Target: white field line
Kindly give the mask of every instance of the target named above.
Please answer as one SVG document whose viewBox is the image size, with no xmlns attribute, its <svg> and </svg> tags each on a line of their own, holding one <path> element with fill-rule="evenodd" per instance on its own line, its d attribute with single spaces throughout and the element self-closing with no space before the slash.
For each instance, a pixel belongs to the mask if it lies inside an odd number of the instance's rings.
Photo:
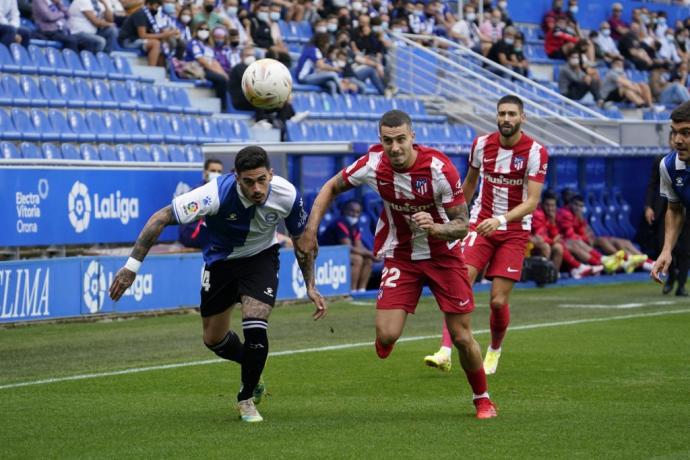
<svg viewBox="0 0 690 460">
<path fill-rule="evenodd" d="M 640 302 L 617 304 L 559 304 L 558 307 L 563 308 L 574 308 L 597 309 L 627 309 L 644 307 L 651 306 L 658 306 L 673 305 L 678 302 L 672 301 L 656 301 L 654 302 L 646 302 L 644 303 Z"/>
<path fill-rule="evenodd" d="M 150 366 L 97 373 L 84 374 L 13 383 L 0 386 L 0 390 L 62 382 L 132 374 L 153 371 L 220 363 L 226 361 L 221 359 L 208 359 L 170 364 Z M 612 321 L 690 313 L 690 308 L 681 310 L 672 310 L 605 317 L 522 325 L 510 327 L 511 331 L 527 330 L 584 324 L 591 323 Z M 357 348 L 371 346 L 371 341 L 345 344 L 283 351 L 270 353 L 270 357 L 282 356 Z M 403 337 L 397 342 L 408 342 L 440 338 L 440 334 L 423 336 Z M 488 329 L 473 331 L 475 335 L 489 333 Z"/>
</svg>

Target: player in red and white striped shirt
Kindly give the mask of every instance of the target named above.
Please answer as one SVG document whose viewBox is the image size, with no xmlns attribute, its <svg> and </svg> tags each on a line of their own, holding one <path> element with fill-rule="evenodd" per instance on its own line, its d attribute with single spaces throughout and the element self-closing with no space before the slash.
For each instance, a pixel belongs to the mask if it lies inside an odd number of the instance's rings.
<svg viewBox="0 0 690 460">
<path fill-rule="evenodd" d="M 474 304 L 471 286 L 460 248 L 460 240 L 467 234 L 468 214 L 460 178 L 456 168 L 444 154 L 436 150 L 415 144 L 409 116 L 403 112 L 395 110 L 384 113 L 379 122 L 380 144 L 372 146 L 367 153 L 327 182 L 316 198 L 305 231 L 297 244 L 301 251 L 316 249 L 316 233 L 323 216 L 337 195 L 357 186 L 366 184 L 379 193 L 385 205 L 377 225 L 374 253 L 385 261 L 377 302 L 376 321 L 376 352 L 381 359 L 387 358 L 401 334 L 408 314 L 414 312 L 425 282 L 428 284 L 445 316 L 445 320 L 459 354 L 461 362 L 473 391 L 478 418 L 490 418 L 496 416 L 496 410 L 488 395 L 486 379 L 479 346 L 472 336 L 470 317 Z"/>
<path fill-rule="evenodd" d="M 465 199 L 469 202 L 473 197 L 478 180 L 481 176 L 481 189 L 472 209 L 470 220 L 470 231 L 463 242 L 463 253 L 468 266 L 471 283 L 486 268 L 485 278 L 492 279 L 490 299 L 491 312 L 490 317 L 491 343 L 484 360 L 486 375 L 495 373 L 501 350 L 501 345 L 509 323 L 509 297 L 515 282 L 520 280 L 524 256 L 531 229 L 531 215 L 539 203 L 548 165 L 548 155 L 546 149 L 521 131 L 521 126 L 525 119 L 522 100 L 516 96 L 509 95 L 501 98 L 497 105 L 497 121 L 498 131 L 475 139 L 471 150 L 467 177 L 463 185 Z M 450 337 L 445 326 L 441 349 L 433 355 L 425 357 L 425 364 L 445 370 L 450 370 Z"/>
</svg>

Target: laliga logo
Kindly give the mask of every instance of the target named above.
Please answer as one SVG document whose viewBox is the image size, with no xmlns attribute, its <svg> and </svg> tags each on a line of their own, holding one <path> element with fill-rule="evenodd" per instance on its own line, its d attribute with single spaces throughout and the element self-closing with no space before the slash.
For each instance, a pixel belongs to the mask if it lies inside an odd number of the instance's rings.
<svg viewBox="0 0 690 460">
<path fill-rule="evenodd" d="M 90 221 L 91 209 L 91 201 L 88 195 L 88 188 L 82 183 L 78 181 L 73 184 L 73 186 L 68 197 L 68 201 L 69 219 L 71 224 L 77 233 L 80 233 L 87 229 Z"/>
<path fill-rule="evenodd" d="M 315 282 L 316 286 L 330 286 L 334 289 L 338 289 L 339 285 L 348 283 L 347 274 L 347 266 L 343 265 L 335 265 L 332 259 L 327 259 L 329 260 L 316 267 L 315 278 Z M 304 298 L 307 293 L 306 285 L 300 268 L 296 259 L 292 267 L 292 288 L 297 298 Z"/>
<path fill-rule="evenodd" d="M 119 189 L 114 194 L 112 193 L 105 197 L 100 197 L 97 193 L 93 195 L 93 215 L 95 219 L 118 219 L 121 223 L 126 225 L 131 219 L 139 217 L 139 202 L 138 198 L 128 198 L 122 196 Z M 77 180 L 74 184 L 69 194 L 68 199 L 69 221 L 78 234 L 88 229 L 92 211 L 92 204 L 87 186 Z"/>
<path fill-rule="evenodd" d="M 84 301 L 90 313 L 97 313 L 101 308 L 105 299 L 106 285 L 106 277 L 101 264 L 94 260 L 89 263 L 83 279 L 83 295 Z"/>
</svg>

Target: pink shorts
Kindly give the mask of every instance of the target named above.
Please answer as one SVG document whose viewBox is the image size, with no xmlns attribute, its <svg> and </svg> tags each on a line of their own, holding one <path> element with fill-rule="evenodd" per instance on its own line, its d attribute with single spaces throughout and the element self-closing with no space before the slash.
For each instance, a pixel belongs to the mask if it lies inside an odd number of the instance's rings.
<svg viewBox="0 0 690 460">
<path fill-rule="evenodd" d="M 414 313 L 421 294 L 424 283 L 427 282 L 439 306 L 441 311 L 449 313 L 471 313 L 474 309 L 474 300 L 466 266 L 460 254 L 456 253 L 430 259 L 414 261 L 399 260 L 391 258 L 385 259 L 381 282 L 377 300 L 377 309 L 402 309 L 409 313 Z"/>
<path fill-rule="evenodd" d="M 463 255 L 467 265 L 473 266 L 480 272 L 488 265 L 485 278 L 501 277 L 516 281 L 520 281 L 525 252 L 529 237 L 529 231 L 497 231 L 487 237 L 481 236 L 472 228 L 463 241 Z"/>
</svg>

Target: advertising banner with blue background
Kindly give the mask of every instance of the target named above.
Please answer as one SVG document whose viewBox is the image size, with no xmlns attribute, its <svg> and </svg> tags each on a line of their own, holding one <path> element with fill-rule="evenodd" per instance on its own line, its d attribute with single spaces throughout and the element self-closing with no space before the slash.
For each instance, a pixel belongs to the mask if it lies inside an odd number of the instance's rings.
<svg viewBox="0 0 690 460">
<path fill-rule="evenodd" d="M 113 302 L 108 296 L 108 288 L 117 271 L 127 260 L 123 257 L 84 257 L 0 262 L 0 323 L 55 319 L 117 313 L 130 313 L 198 306 L 204 265 L 200 253 L 172 255 L 152 255 L 146 258 L 133 284 L 118 302 Z M 321 247 L 316 263 L 316 284 L 323 296 L 348 295 L 350 285 L 350 273 L 349 250 L 346 246 Z M 306 299 L 306 289 L 302 275 L 292 250 L 281 250 L 279 280 L 277 300 Z"/>
<path fill-rule="evenodd" d="M 198 185 L 202 176 L 198 170 L 65 168 L 53 167 L 30 169 L 0 168 L 0 196 L 5 197 L 0 202 L 0 246 L 109 243 L 134 241 L 151 214 L 170 203 L 174 195 L 185 192 Z M 160 239 L 164 241 L 177 239 L 177 229 L 173 227 L 165 230 Z"/>
</svg>

